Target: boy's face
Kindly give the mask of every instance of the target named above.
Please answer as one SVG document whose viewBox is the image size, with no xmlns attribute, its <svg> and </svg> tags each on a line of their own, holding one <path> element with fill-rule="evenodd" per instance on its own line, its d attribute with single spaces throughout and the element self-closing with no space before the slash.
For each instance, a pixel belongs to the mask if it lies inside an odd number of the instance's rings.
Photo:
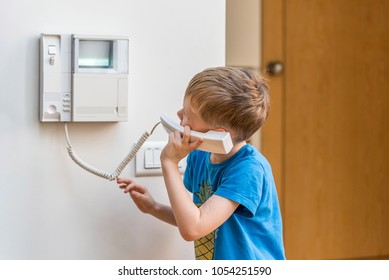
<svg viewBox="0 0 389 280">
<path fill-rule="evenodd" d="M 178 111 L 177 114 L 181 121 L 180 124 L 182 126 L 188 126 L 193 130 L 201 132 L 206 132 L 213 129 L 213 128 L 202 119 L 197 110 L 195 107 L 193 107 L 187 99 L 184 99 L 184 101 L 183 108 Z"/>
</svg>

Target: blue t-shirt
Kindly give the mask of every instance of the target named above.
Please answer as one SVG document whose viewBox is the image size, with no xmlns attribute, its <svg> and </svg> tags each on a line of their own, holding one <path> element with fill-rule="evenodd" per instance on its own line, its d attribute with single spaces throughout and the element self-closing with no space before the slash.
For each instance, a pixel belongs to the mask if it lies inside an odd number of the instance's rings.
<svg viewBox="0 0 389 280">
<path fill-rule="evenodd" d="M 215 231 L 200 239 L 195 241 L 195 249 L 196 259 L 237 260 L 262 259 L 266 260 L 277 259 L 285 259 L 282 231 L 282 222 L 277 193 L 270 165 L 266 159 L 251 145 L 247 144 L 228 160 L 219 164 L 211 164 L 210 159 L 210 153 L 196 150 L 189 154 L 187 161 L 187 165 L 184 176 L 184 183 L 187 189 L 193 193 L 193 201 L 199 207 L 213 194 L 232 200 L 240 204 L 231 217 Z"/>
</svg>

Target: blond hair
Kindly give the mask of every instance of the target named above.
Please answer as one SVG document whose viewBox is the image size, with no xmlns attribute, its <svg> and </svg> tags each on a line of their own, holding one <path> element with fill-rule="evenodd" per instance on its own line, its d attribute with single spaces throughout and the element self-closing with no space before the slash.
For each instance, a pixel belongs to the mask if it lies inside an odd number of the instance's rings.
<svg viewBox="0 0 389 280">
<path fill-rule="evenodd" d="M 209 68 L 195 75 L 190 82 L 185 93 L 185 97 L 198 111 L 203 120 L 209 124 L 216 127 L 223 127 L 230 131 L 234 131 L 236 135 L 236 140 L 244 141 L 249 139 L 264 123 L 269 113 L 270 103 L 268 88 L 266 81 L 263 76 L 248 69 L 231 67 L 217 67 L 215 68 Z"/>
</svg>

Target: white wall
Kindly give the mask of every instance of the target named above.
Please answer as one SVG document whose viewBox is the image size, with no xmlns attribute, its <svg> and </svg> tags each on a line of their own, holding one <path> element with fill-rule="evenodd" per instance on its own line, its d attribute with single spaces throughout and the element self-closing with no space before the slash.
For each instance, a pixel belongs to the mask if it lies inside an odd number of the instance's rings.
<svg viewBox="0 0 389 280">
<path fill-rule="evenodd" d="M 67 155 L 63 124 L 49 123 L 39 123 L 38 118 L 39 64 L 39 33 L 64 33 L 128 35 L 130 39 L 129 121 L 125 123 L 104 124 L 98 123 L 77 123 L 68 125 L 72 143 L 79 155 L 86 161 L 109 172 L 113 171 L 132 145 L 145 130 L 149 130 L 158 121 L 161 111 L 173 115 L 181 105 L 183 93 L 190 78 L 196 73 L 207 67 L 224 64 L 225 49 L 225 1 L 191 0 L 109 0 L 61 0 L 57 1 L 41 0 L 0 0 L 0 229 L 0 259 L 193 259 L 193 244 L 182 240 L 176 228 L 141 213 L 133 204 L 128 195 L 124 195 L 116 184 L 90 174 L 76 166 Z M 139 178 L 139 181 L 148 186 L 155 199 L 168 202 L 162 177 Z M 150 140 L 166 140 L 166 135 L 160 126 Z M 134 176 L 134 162 L 123 171 L 123 176 Z"/>
</svg>

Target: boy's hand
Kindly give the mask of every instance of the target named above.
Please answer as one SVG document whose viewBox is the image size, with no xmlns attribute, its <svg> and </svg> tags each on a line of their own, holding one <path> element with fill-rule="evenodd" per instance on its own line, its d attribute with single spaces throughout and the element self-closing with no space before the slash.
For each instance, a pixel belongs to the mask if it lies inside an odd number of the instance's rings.
<svg viewBox="0 0 389 280">
<path fill-rule="evenodd" d="M 118 182 L 120 188 L 125 190 L 124 191 L 125 193 L 129 193 L 134 202 L 141 212 L 151 214 L 155 211 L 157 211 L 157 204 L 153 198 L 148 191 L 147 188 L 134 182 L 133 180 L 129 179 L 117 178 L 117 184 Z"/>
<path fill-rule="evenodd" d="M 203 139 L 197 139 L 193 142 L 190 142 L 190 131 L 191 131 L 189 126 L 185 126 L 183 135 L 178 131 L 173 132 L 169 134 L 169 139 L 168 143 L 163 150 L 161 154 L 161 161 L 168 160 L 177 163 L 188 155 L 192 151 L 196 149 L 203 143 Z"/>
</svg>

